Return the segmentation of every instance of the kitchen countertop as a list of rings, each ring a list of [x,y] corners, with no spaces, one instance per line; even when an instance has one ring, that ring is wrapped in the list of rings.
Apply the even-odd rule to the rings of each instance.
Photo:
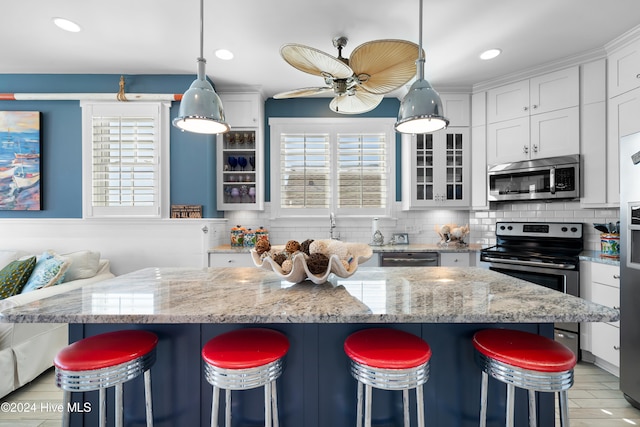
[[[253,267],[237,268],[148,268],[7,310],[0,314],[0,322],[87,323],[413,323],[532,323],[617,321],[620,313],[613,309],[482,268],[420,267],[363,267],[347,280],[334,277],[327,283],[320,285],[305,282],[295,285],[282,281],[273,272]]]
[[[580,253],[579,258],[582,261],[588,261],[605,264],[620,266],[620,259],[618,258],[607,257],[602,255],[601,251],[586,250]]]
[[[479,244],[471,244],[464,246],[453,245],[423,244],[388,244],[380,246],[371,246],[374,253],[387,252],[470,252],[478,252],[485,247]],[[221,245],[208,250],[209,255],[218,253],[222,254],[235,253],[248,253],[251,248],[233,248],[229,245]]]

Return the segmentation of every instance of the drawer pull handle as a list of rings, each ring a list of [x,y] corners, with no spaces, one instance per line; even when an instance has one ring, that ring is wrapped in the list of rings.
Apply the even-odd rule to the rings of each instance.
[[[620,279],[620,275],[618,274],[614,274],[613,277],[615,279]]]
[[[620,346],[617,346],[615,345],[613,346],[614,350],[620,350]]]

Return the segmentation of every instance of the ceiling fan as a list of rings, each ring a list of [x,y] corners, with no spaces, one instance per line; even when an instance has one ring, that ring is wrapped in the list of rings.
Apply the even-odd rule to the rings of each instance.
[[[326,86],[297,89],[276,94],[273,98],[278,99],[309,96],[332,92],[334,96],[330,103],[330,109],[340,114],[360,114],[374,109],[382,100],[384,95],[404,85],[415,76],[419,48],[417,44],[402,40],[377,40],[364,43],[355,48],[349,58],[342,57],[342,50],[348,42],[347,37],[335,37],[332,44],[339,50],[337,58],[314,48],[298,44],[286,44],[279,50],[283,59],[298,70],[322,77]]]

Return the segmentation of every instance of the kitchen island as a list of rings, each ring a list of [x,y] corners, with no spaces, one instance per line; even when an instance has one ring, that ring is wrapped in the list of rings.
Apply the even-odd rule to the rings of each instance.
[[[71,340],[118,328],[143,328],[156,332],[160,338],[157,361],[153,369],[154,416],[157,426],[204,426],[209,424],[211,389],[203,378],[199,350],[207,340],[222,332],[250,325],[264,325],[284,332],[292,341],[283,376],[278,384],[282,426],[333,427],[349,426],[355,423],[355,382],[348,373],[349,362],[342,349],[343,340],[353,331],[372,326],[394,327],[419,335],[429,342],[433,350],[431,378],[425,386],[426,417],[435,426],[477,426],[481,371],[475,366],[471,338],[475,331],[488,327],[511,327],[553,337],[553,322],[597,322],[618,320],[618,311],[485,269],[475,268],[365,268],[347,279],[334,278],[324,285],[283,283],[274,273],[256,268],[146,269],[5,311],[0,316],[0,321],[70,323]],[[234,416],[243,426],[259,423],[262,416],[262,393],[255,389],[234,400]],[[375,392],[374,420],[385,425],[400,425],[400,393]],[[133,425],[144,418],[141,381],[133,381],[124,396],[129,403],[125,416]],[[505,387],[491,383],[489,400],[489,425],[499,425],[503,418]],[[554,416],[552,395],[540,395],[538,412],[541,425],[552,425]],[[526,423],[526,392],[516,395],[518,421]],[[96,413],[84,413],[72,417],[76,425],[94,425]],[[94,402],[92,393],[77,399]]]

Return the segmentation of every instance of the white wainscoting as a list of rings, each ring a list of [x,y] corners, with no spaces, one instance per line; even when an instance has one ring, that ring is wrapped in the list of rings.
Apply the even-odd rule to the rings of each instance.
[[[101,252],[101,257],[110,259],[112,272],[119,275],[147,267],[192,267],[199,268],[207,266],[207,250],[228,241],[227,220],[211,218],[178,220],[174,219],[157,220],[153,219],[139,220],[117,219],[102,220],[96,219],[4,219],[0,220],[0,250],[20,250],[38,254],[49,249],[61,254],[75,251],[88,249]]]

